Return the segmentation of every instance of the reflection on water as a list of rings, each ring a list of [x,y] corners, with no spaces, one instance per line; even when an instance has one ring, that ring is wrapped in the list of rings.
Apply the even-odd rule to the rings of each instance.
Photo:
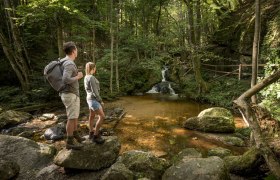
[[[243,152],[245,148],[235,147],[225,145],[218,141],[208,138],[200,132],[187,130],[181,127],[184,120],[183,116],[187,118],[196,116],[203,110],[210,107],[210,106],[200,104],[192,101],[180,100],[179,99],[166,96],[152,95],[154,96],[145,96],[123,97],[116,102],[117,105],[124,108],[127,113],[125,117],[121,120],[115,130],[117,135],[120,139],[122,145],[121,152],[132,150],[145,150],[150,151],[159,156],[165,156],[169,158],[173,156],[185,148],[192,147],[200,149],[201,152],[205,154],[209,148],[219,147],[218,146],[231,149],[235,155]],[[239,126],[242,126],[242,121],[238,120]]]

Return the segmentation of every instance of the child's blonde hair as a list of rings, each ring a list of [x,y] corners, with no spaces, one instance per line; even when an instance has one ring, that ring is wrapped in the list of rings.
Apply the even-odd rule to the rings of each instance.
[[[87,62],[89,63],[86,63],[85,70],[86,75],[90,75],[91,69],[92,71],[95,67],[96,66],[95,63],[91,62]]]

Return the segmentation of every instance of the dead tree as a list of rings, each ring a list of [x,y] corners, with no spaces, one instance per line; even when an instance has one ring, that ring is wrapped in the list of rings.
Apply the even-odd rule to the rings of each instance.
[[[238,98],[234,100],[234,104],[237,106],[248,122],[252,130],[256,147],[259,149],[267,164],[270,170],[277,178],[278,179],[280,179],[280,164],[272,150],[269,147],[263,136],[259,125],[255,114],[249,102],[251,97],[269,85],[277,81],[280,77],[280,71],[278,71],[273,74],[249,89],[245,92]]]

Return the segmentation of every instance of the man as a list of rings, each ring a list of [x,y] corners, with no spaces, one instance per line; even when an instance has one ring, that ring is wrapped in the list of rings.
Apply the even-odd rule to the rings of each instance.
[[[78,72],[78,70],[74,62],[78,54],[76,46],[74,42],[66,42],[63,46],[64,52],[66,53],[66,57],[61,60],[62,61],[66,60],[63,64],[63,75],[62,79],[65,85],[64,89],[59,93],[61,97],[61,99],[65,107],[66,107],[67,119],[66,131],[67,133],[66,148],[69,149],[75,149],[79,150],[83,147],[81,144],[74,144],[74,138],[80,143],[84,140],[85,140],[85,138],[81,138],[78,134],[77,129],[79,113],[80,113],[80,105],[79,88],[79,84],[78,80],[82,78],[83,77],[83,73],[82,72]]]

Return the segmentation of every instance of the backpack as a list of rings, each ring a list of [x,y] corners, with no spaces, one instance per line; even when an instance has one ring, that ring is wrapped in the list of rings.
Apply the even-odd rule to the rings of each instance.
[[[62,61],[61,62],[59,58],[58,60],[51,61],[48,65],[45,66],[44,71],[44,76],[46,80],[47,80],[54,90],[58,91],[59,92],[65,88],[65,85],[62,79],[63,75],[63,71],[62,67],[64,62],[68,60],[67,59]]]

